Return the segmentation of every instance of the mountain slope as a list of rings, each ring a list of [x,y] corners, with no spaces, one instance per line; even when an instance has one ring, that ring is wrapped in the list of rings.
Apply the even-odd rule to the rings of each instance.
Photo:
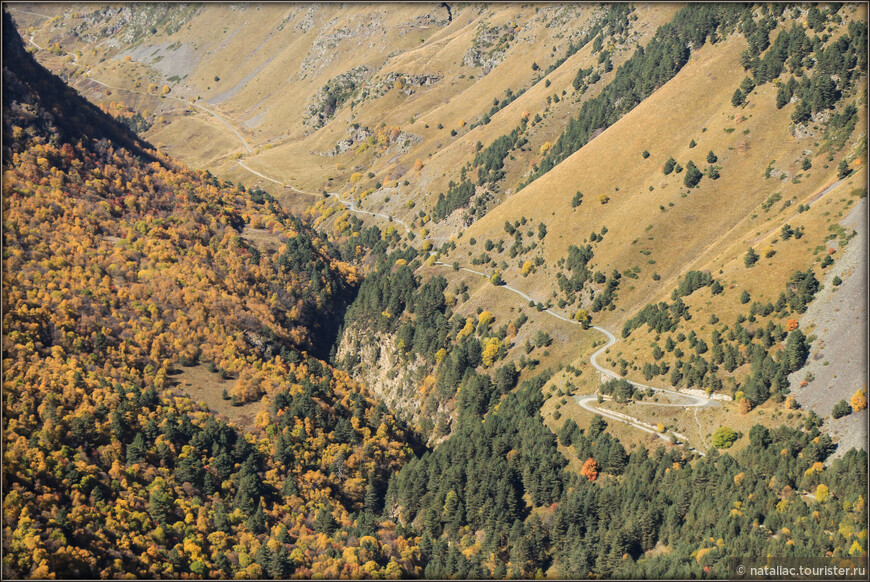
[[[354,573],[349,556],[334,560],[324,555],[333,533],[366,504],[370,511],[388,474],[409,458],[412,438],[346,374],[309,355],[318,351],[324,325],[356,278],[354,269],[334,258],[334,250],[320,236],[271,201],[175,163],[83,101],[26,55],[8,14],[4,13],[4,322],[4,524],[4,577],[226,576],[239,571],[251,577],[305,575],[317,557],[317,571]],[[194,404],[176,384],[178,373],[210,365],[209,384],[218,386],[219,376],[236,379],[231,397],[237,404],[262,401],[251,435],[210,414],[208,403]],[[248,222],[265,222],[278,252],[261,251],[245,240]],[[416,565],[388,552],[380,554],[384,566],[395,556],[392,568],[413,572]]]
[[[83,105],[30,60],[13,30],[3,73],[14,90],[4,95],[4,208],[4,397],[6,576],[176,577],[691,578],[734,576],[732,558],[748,554],[866,558],[866,437],[842,434],[867,420],[865,371],[839,335],[867,323],[856,257],[866,253],[866,233],[855,224],[866,212],[866,6],[452,5],[433,5],[233,5],[15,6],[23,35],[40,60],[75,83],[102,111]],[[163,149],[249,187],[244,188],[170,160]],[[164,143],[158,152],[103,114]],[[43,86],[58,88],[61,101],[41,94]],[[652,39],[667,39],[664,58]],[[309,208],[297,218],[284,207]]]

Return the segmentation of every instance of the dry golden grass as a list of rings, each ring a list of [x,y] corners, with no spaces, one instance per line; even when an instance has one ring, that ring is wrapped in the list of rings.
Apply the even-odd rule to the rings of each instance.
[[[824,238],[832,233],[828,228],[857,200],[847,194],[866,182],[866,169],[862,169],[833,190],[808,211],[794,217],[795,204],[781,212],[769,212],[775,215],[770,221],[765,221],[762,233],[753,246],[757,251],[768,246],[777,252],[770,258],[762,257],[754,267],[748,269],[742,260],[748,246],[737,242],[730,250],[732,258],[721,265],[722,274],[715,268],[721,266],[714,262],[710,270],[726,289],[720,296],[713,296],[708,288],[704,288],[683,299],[692,314],[692,319],[681,323],[680,329],[684,334],[694,331],[709,344],[709,338],[714,328],[733,325],[738,315],[748,316],[751,301],[775,302],[780,292],[785,291],[785,284],[795,270],[805,270],[813,266],[817,277],[821,281],[825,273],[817,265],[826,254],[826,250],[818,251],[819,246],[827,248]],[[622,357],[640,368],[645,361],[653,361],[651,343],[655,341],[657,334],[645,325],[632,333],[631,337],[619,345]],[[786,221],[792,228],[803,227],[806,231],[801,239],[778,240],[781,228]],[[757,325],[765,325],[770,320],[784,325],[786,320],[773,314],[767,317],[757,316]],[[750,304],[742,304],[739,297],[745,289],[751,296]],[[669,288],[664,288],[659,300],[669,301]],[[662,349],[667,336],[676,334],[662,334],[657,343]],[[642,381],[640,373],[635,369],[628,377]],[[734,374],[741,379],[747,369],[739,368]],[[665,385],[660,377],[651,381],[652,385]],[[716,325],[710,324],[710,317],[715,314],[719,321]],[[671,362],[674,358],[669,353],[663,360]],[[680,346],[685,351],[689,350],[684,341]],[[760,210],[758,221],[766,215]]]
[[[156,124],[147,133],[147,139],[167,153],[193,168],[207,167],[210,160],[223,159],[241,149],[241,144],[232,134],[228,134],[224,127],[212,117],[203,113],[189,116],[180,116],[170,119],[167,125]],[[186,143],[177,143],[176,138],[179,132],[184,132],[186,139]]]
[[[570,117],[575,116],[579,106],[574,97],[573,80],[578,69],[593,66],[598,62],[590,44],[567,59],[562,65],[531,87],[520,97],[494,115],[491,122],[453,138],[445,137],[446,145],[431,157],[430,165],[448,171],[441,177],[435,171],[426,173],[421,194],[431,196],[430,202],[434,202],[437,193],[446,189],[449,180],[459,181],[459,169],[474,152],[475,144],[479,141],[486,146],[518,126],[525,111],[532,117],[539,113],[545,118],[530,134],[528,152],[513,151],[512,155],[518,159],[517,163],[508,162],[503,187],[510,189],[530,168],[532,163],[539,159],[538,150],[543,142],[556,140]],[[468,117],[469,110],[477,116],[490,109],[493,97],[503,98],[505,88],[509,87],[515,91],[529,82],[532,62],[547,63],[549,56],[540,52],[549,45],[541,41],[536,52],[516,57],[518,61],[511,60],[510,67],[500,67],[464,92],[461,100],[452,100],[420,119],[432,126],[439,122],[444,122],[446,136],[453,125],[447,122]],[[637,8],[643,24],[638,32],[640,44],[645,44],[661,23],[668,20],[678,8],[674,5],[649,5]],[[619,64],[630,56],[630,51],[616,53],[613,57],[614,72],[609,73],[583,96],[583,101],[595,96],[614,75]],[[546,98],[555,93],[561,96],[563,89],[567,93],[558,104],[547,105]],[[545,78],[552,83],[546,88]],[[433,232],[441,234],[436,225]]]
[[[619,291],[619,310],[598,315],[595,322],[617,329],[643,305],[667,296],[684,273],[693,269],[720,268],[733,261],[741,261],[749,242],[757,236],[759,219],[748,219],[770,193],[781,190],[783,201],[795,197],[795,205],[782,215],[792,215],[794,207],[836,180],[836,164],[824,170],[822,157],[814,161],[812,171],[804,173],[800,184],[762,178],[767,164],[776,159],[776,167],[796,173],[803,149],[814,149],[812,140],[797,140],[788,135],[790,108],[774,109],[774,88],[768,84],[752,96],[749,110],[734,109],[729,102],[737,80],[743,76],[736,59],[745,46],[743,39],[733,38],[702,49],[677,76],[617,123],[564,162],[470,227],[452,256],[465,257],[469,239],[503,238],[503,223],[524,217],[546,223],[549,232],[542,252],[546,264],[552,265],[567,253],[568,244],[582,244],[588,235],[606,225],[609,232],[595,250],[594,267],[604,272],[640,267],[639,280],[623,278]],[[684,197],[683,174],[664,176],[659,168],[670,155],[684,165],[692,158],[702,170],[708,150],[717,153],[722,177],[714,182],[708,178]],[[508,283],[524,289],[539,289],[542,296],[556,289],[554,274],[543,269],[523,280],[515,261],[509,261],[511,267],[502,274]],[[774,277],[755,278],[761,294],[779,293],[783,281]],[[572,212],[569,202],[578,189],[585,194],[583,205]],[[611,198],[604,206],[596,200],[603,192]],[[777,221],[763,229],[767,232],[782,225]],[[652,155],[644,161],[640,154],[646,148]],[[662,281],[652,281],[652,272],[659,272]],[[735,116],[745,115],[748,119],[738,124]],[[694,138],[698,145],[689,150],[688,143]],[[723,131],[736,126],[734,133]]]
[[[41,43],[60,41],[65,50],[85,49],[81,61],[92,67],[93,77],[121,87],[169,82],[174,97],[202,97],[203,103],[223,114],[256,148],[271,143],[275,148],[251,157],[249,165],[309,192],[330,188],[357,169],[371,170],[381,177],[420,158],[427,161],[427,169],[413,185],[415,197],[434,195],[445,188],[454,164],[479,139],[485,144],[516,126],[521,110],[543,111],[546,96],[569,87],[577,67],[594,63],[588,46],[548,76],[554,85],[545,89],[543,79],[525,95],[494,117],[490,124],[452,139],[450,129],[459,129],[461,119],[470,123],[491,107],[493,98],[503,98],[505,89],[520,90],[544,72],[531,70],[532,61],[544,67],[567,48],[566,29],[577,34],[601,9],[596,6],[538,7],[513,5],[455,6],[453,23],[446,25],[442,8],[425,5],[396,5],[387,7],[361,5],[306,6],[268,5],[252,6],[209,5],[176,33],[142,37],[135,59],[127,63],[122,57],[128,50],[83,46],[64,29],[81,21],[67,18],[58,29],[39,28]],[[416,88],[410,97],[393,88],[383,98],[367,100],[353,109],[342,107],[332,122],[313,133],[302,124],[303,112],[313,96],[330,78],[364,64],[379,78],[390,72],[435,74],[443,78],[433,86]],[[380,158],[349,152],[337,158],[324,158],[316,153],[331,150],[352,122],[373,128],[384,122],[424,138],[403,155]],[[481,27],[502,26],[513,21],[521,25],[503,63],[485,76],[480,69],[462,67],[462,59]],[[172,146],[206,145],[196,137],[203,131],[189,123],[174,123],[151,139]],[[667,5],[638,6],[641,43],[678,8]],[[567,98],[552,109],[541,129],[541,141],[557,136],[573,107]],[[187,162],[228,176],[236,167],[217,156],[199,154],[187,157]],[[165,48],[177,44],[194,56],[192,64],[171,61],[180,53]],[[567,25],[546,26],[561,11]],[[167,81],[174,69],[188,75],[181,81]],[[614,56],[617,65],[631,52],[627,50]],[[253,185],[259,179],[248,174],[244,183]],[[216,126],[232,140],[236,139],[226,128]],[[161,50],[159,63],[150,49]],[[124,92],[125,102],[138,97]]]
[[[209,372],[205,365],[200,364],[192,367],[182,367],[178,373],[170,377],[176,383],[176,388],[185,393],[196,402],[202,403],[212,411],[224,417],[231,422],[246,431],[254,427],[255,415],[263,409],[262,401],[249,403],[239,406],[233,406],[230,400],[223,400],[222,393],[225,388],[229,394],[235,385],[236,379],[222,379],[219,374]]]

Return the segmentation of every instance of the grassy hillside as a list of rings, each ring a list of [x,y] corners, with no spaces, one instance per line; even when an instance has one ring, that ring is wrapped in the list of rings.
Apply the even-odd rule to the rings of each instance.
[[[680,320],[671,336],[697,334],[709,347],[714,328],[725,334],[740,314],[753,331],[771,320],[784,326],[786,318],[800,318],[800,313],[779,312],[771,318],[753,316],[752,304],[774,303],[794,273],[812,268],[824,285],[827,261],[840,257],[835,240],[844,245],[852,232],[836,225],[864,194],[866,133],[855,131],[846,141],[836,142],[833,129],[822,120],[803,131],[791,120],[796,104],[777,108],[775,87],[768,84],[753,91],[741,108],[731,104],[736,82],[744,72],[739,60],[748,43],[737,34],[698,50],[675,78],[573,155],[470,226],[442,260],[480,263],[488,276],[497,270],[503,280],[567,317],[586,317],[617,332],[646,305],[672,301],[671,293],[690,271],[707,272],[725,288],[717,295],[704,288],[684,298],[692,319]],[[673,375],[644,374],[644,365],[657,364],[653,348],[663,349],[667,335],[643,326],[604,356],[608,366],[640,381],[666,387],[674,384]],[[590,244],[589,281],[582,293],[566,291],[558,277],[571,279],[569,246],[582,247]],[[698,428],[691,415],[677,425],[703,443],[726,419],[703,414]],[[734,370],[720,369],[714,387],[734,395],[750,370],[748,359]],[[685,184],[686,171],[665,173],[662,169],[670,158],[683,167],[691,160],[706,173],[693,189]],[[764,408],[751,412],[749,421],[777,423],[793,411],[775,412],[769,421]],[[866,103],[866,84],[861,84],[844,98],[836,111],[844,110],[844,102]],[[839,398],[851,396],[863,381],[851,376],[839,383]],[[605,296],[606,283],[616,283],[615,302],[600,309],[593,300]],[[744,259],[750,247],[762,257],[756,265],[747,269]],[[678,359],[668,352],[663,359],[671,369]],[[712,180],[705,171],[714,165],[719,176]],[[857,127],[863,127],[864,112],[857,113]],[[784,236],[784,227],[803,236]],[[744,289],[752,301],[740,302]],[[737,401],[724,407],[736,413]],[[786,21],[779,28],[788,31],[792,22]],[[837,364],[847,368],[848,355]]]
[[[130,10],[82,12],[66,11],[49,23],[30,14],[20,13],[23,22],[33,23],[34,41],[41,46],[61,45],[58,52],[73,53],[105,26],[117,28],[118,45],[85,50],[79,62],[65,64],[70,72],[81,64],[93,77],[113,86],[146,91],[151,83],[157,95],[164,84],[170,85],[172,97],[197,98],[228,118],[253,146],[273,146],[287,141],[283,156],[304,157],[308,166],[322,158],[311,152],[330,152],[345,135],[345,127],[354,120],[374,129],[381,122],[407,128],[411,116],[418,117],[451,100],[468,112],[470,104],[481,102],[480,112],[502,89],[480,87],[475,78],[486,78],[491,66],[505,62],[500,72],[510,71],[517,90],[529,84],[534,73],[529,66],[536,57],[543,61],[545,46],[552,40],[562,51],[601,10],[590,7],[547,7],[523,14],[522,8],[505,6],[490,8],[457,6],[451,23],[444,8],[410,5],[397,7],[371,6],[282,6],[269,4],[249,7],[207,6],[197,10],[169,9],[167,14],[144,13],[130,20]],[[307,121],[306,108],[316,104],[318,90],[346,73],[363,68],[347,96],[335,93],[341,102],[320,131]],[[575,23],[578,31],[561,40],[552,38],[559,30],[545,27],[555,18]],[[325,177],[321,172],[316,183],[266,159],[265,166],[290,173],[301,187],[318,188]],[[432,77],[427,79],[406,79],[408,87],[400,90],[391,74]],[[188,138],[182,128],[174,141],[170,131],[165,143],[182,143]],[[435,122],[427,133],[422,123],[418,131],[434,138]],[[464,59],[474,47],[482,56]],[[514,58],[522,58],[523,66],[512,66]],[[292,147],[304,137],[302,149]],[[46,10],[41,6],[30,6],[35,11]],[[128,91],[116,96],[129,99]],[[156,32],[144,34],[150,26]]]
[[[739,76],[738,56],[746,47],[738,37],[702,49],[674,79],[598,138],[468,229],[455,252],[458,258],[469,253],[468,240],[507,239],[503,224],[525,217],[533,223],[545,222],[548,232],[541,255],[551,270],[539,277],[531,276],[527,288],[543,289],[542,301],[553,287],[555,261],[567,255],[567,246],[588,241],[588,234],[605,226],[611,231],[597,246],[595,263],[601,271],[641,269],[639,277],[620,290],[620,311],[604,315],[604,322],[618,322],[631,315],[631,308],[651,299],[657,288],[668,294],[683,273],[701,267],[724,267],[723,255],[733,245],[732,257],[764,233],[773,233],[800,206],[837,180],[837,159],[853,156],[860,140],[838,152],[832,164],[818,139],[792,137],[789,126],[790,107],[776,110],[770,85],[757,92],[746,109],[736,109],[730,104],[734,78]],[[684,185],[684,174],[663,175],[662,166],[670,156],[685,166],[689,160],[704,168],[709,150],[718,157],[719,180],[704,179],[698,187],[691,190]],[[781,202],[766,213],[760,206],[773,193],[795,205],[785,209]],[[522,281],[516,259],[502,275],[509,281]],[[770,164],[789,179],[764,178]],[[578,190],[584,194],[582,205],[573,209],[570,203]],[[800,162],[807,156],[813,164],[813,171],[801,171]],[[650,278],[654,272],[663,277],[659,282]]]

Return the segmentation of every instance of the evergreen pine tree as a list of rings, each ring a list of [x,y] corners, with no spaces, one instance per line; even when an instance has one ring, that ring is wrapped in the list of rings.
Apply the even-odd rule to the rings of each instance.
[[[364,511],[368,512],[373,514],[377,512],[378,506],[378,499],[377,490],[373,481],[370,477],[366,488],[364,500]]]
[[[786,341],[785,352],[785,356],[788,366],[788,372],[791,373],[801,368],[804,364],[809,354],[809,348],[806,341],[806,337],[800,329],[796,329],[790,332]]]
[[[144,460],[145,452],[145,444],[143,435],[141,432],[137,432],[131,444],[127,446],[126,458],[127,464],[132,464],[141,462]]]
[[[262,501],[257,507],[253,514],[246,520],[246,527],[257,535],[265,532],[267,528],[266,519],[262,504]]]

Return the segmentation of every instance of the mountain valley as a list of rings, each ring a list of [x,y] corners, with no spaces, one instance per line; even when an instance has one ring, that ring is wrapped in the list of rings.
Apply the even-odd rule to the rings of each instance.
[[[74,4],[4,3],[4,377],[4,577],[287,578],[720,578],[734,576],[730,557],[808,556],[867,562],[867,6],[862,4]]]

